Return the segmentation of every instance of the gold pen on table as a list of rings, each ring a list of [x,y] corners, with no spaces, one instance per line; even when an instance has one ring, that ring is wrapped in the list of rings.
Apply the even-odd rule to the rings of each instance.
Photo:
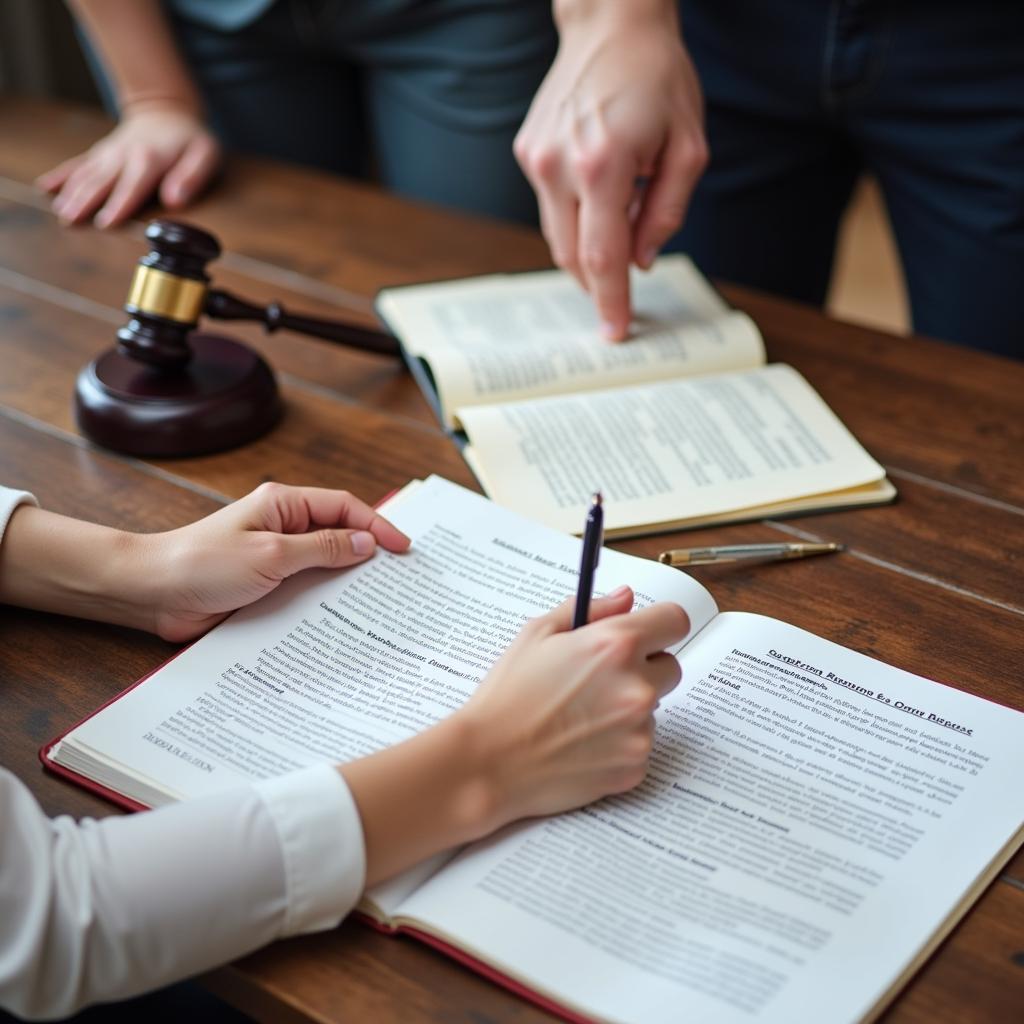
[[[838,552],[845,549],[845,544],[830,543],[773,543],[665,550],[658,557],[659,562],[677,567],[728,562],[750,559],[785,560]]]

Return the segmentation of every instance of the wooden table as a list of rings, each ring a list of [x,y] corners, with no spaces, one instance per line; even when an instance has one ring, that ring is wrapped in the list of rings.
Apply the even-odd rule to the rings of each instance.
[[[702,530],[686,538],[696,544],[801,538],[842,541],[850,553],[812,563],[707,569],[701,574],[722,607],[772,614],[871,656],[1024,709],[1024,365],[917,338],[898,338],[828,320],[814,311],[734,288],[722,288],[729,300],[752,315],[765,333],[770,359],[796,365],[885,468],[901,492],[894,507]],[[114,232],[61,228],[29,184],[35,175],[85,147],[105,130],[105,121],[91,112],[7,100],[0,107],[0,481],[30,489],[51,509],[139,531],[166,529],[202,516],[267,479],[344,486],[374,501],[413,476],[433,471],[473,487],[473,478],[397,362],[284,333],[268,337],[252,326],[233,330],[263,352],[279,372],[288,407],[285,420],[269,437],[238,451],[181,461],[143,461],[98,450],[76,434],[70,399],[77,370],[112,340],[134,263],[142,252],[140,223]],[[219,235],[228,254],[213,269],[217,283],[252,298],[372,322],[370,298],[381,285],[545,265],[547,253],[537,236],[525,230],[422,208],[314,172],[238,159],[216,191],[187,214]],[[549,1016],[423,947],[348,923],[334,932],[283,942],[207,976],[209,987],[260,1021],[533,1022]],[[36,748],[167,657],[172,646],[131,631],[5,608],[0,619],[0,748],[3,762],[24,779],[48,812],[98,816],[114,812],[106,803],[41,772]],[[1024,854],[1019,854],[886,1014],[887,1022],[1019,1020],[1024,1000]],[[663,538],[624,543],[625,550],[648,555],[666,545]]]

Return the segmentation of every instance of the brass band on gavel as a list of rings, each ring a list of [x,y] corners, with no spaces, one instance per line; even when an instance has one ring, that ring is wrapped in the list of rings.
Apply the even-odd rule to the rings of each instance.
[[[168,273],[153,267],[140,264],[136,268],[129,291],[125,308],[129,313],[143,313],[185,324],[196,324],[203,310],[208,288],[205,282]]]

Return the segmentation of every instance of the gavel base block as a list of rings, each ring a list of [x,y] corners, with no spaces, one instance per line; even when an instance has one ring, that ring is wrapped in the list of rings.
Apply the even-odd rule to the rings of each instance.
[[[280,420],[282,405],[275,379],[267,363],[249,347],[219,335],[192,333],[188,339],[193,358],[179,369],[157,368],[128,357],[115,348],[103,353],[81,371],[76,384],[75,401],[76,420],[82,433],[100,445],[119,452],[146,457],[186,457],[230,449],[253,440],[270,430]]]

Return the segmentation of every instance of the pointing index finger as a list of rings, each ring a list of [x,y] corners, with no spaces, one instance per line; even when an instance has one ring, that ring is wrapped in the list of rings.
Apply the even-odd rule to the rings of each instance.
[[[597,164],[585,169],[579,213],[580,242],[578,260],[601,319],[602,333],[611,340],[622,340],[627,336],[631,317],[629,277],[632,237],[629,209],[633,199],[634,183],[633,167],[630,161],[611,159],[602,164]]]

